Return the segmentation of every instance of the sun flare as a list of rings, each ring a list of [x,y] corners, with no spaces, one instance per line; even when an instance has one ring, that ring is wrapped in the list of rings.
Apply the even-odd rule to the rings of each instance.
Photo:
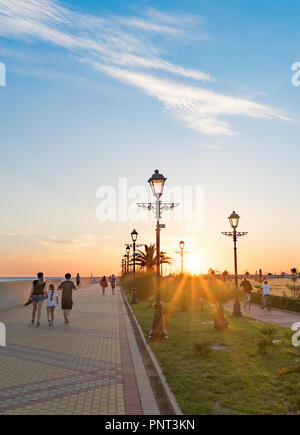
[[[197,275],[201,273],[201,264],[200,257],[196,255],[187,255],[185,259],[185,266],[184,268],[187,273],[196,274],[198,274]]]

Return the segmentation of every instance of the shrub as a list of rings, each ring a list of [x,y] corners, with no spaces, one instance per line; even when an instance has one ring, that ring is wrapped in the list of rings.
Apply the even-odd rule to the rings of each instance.
[[[266,351],[267,347],[270,346],[270,341],[269,339],[265,337],[266,338],[261,338],[261,339],[257,341],[257,353],[262,355],[266,355],[267,352]]]
[[[216,330],[224,330],[228,328],[228,323],[224,315],[224,311],[223,307],[225,302],[233,299],[236,293],[235,287],[229,283],[225,283],[221,280],[213,279],[206,288],[202,295],[204,299],[211,303],[215,306],[214,321]]]
[[[272,325],[266,325],[262,327],[260,331],[263,336],[264,337],[257,341],[257,353],[265,355],[266,353],[267,347],[271,346],[278,333],[278,328]]]
[[[136,289],[137,299],[143,301],[147,300],[149,298],[154,295],[155,291],[155,275],[153,274],[137,272],[136,275]],[[127,293],[131,293],[132,289],[133,281],[133,277],[131,273],[128,273],[121,278],[120,284],[123,290]]]
[[[211,341],[207,340],[201,340],[193,345],[193,349],[194,353],[200,356],[206,356],[211,353],[212,349],[212,345]]]
[[[300,298],[292,298],[284,296],[270,295],[272,307],[291,311],[300,312]],[[260,292],[255,293],[255,292],[251,294],[251,302],[258,304],[262,304],[262,296]]]
[[[272,344],[274,339],[275,339],[278,333],[278,328],[272,325],[266,325],[264,326],[263,326],[260,332],[264,335],[267,340],[269,340],[270,344]]]

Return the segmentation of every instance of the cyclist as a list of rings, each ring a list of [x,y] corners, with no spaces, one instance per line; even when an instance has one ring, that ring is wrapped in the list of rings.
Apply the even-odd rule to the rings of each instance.
[[[251,296],[251,292],[253,289],[251,284],[249,280],[245,277],[244,277],[240,285],[240,288],[242,288],[244,293],[244,305],[245,309],[248,303],[249,309],[250,309]]]
[[[261,287],[263,294],[263,308],[267,306],[268,305],[271,292],[271,288],[268,283],[269,282],[265,281],[264,282],[261,286]]]

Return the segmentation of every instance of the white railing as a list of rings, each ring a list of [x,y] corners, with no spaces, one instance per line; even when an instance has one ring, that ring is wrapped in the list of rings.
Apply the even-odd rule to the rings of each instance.
[[[22,281],[0,282],[0,310],[12,308],[16,306],[24,304],[28,299],[30,293],[32,282],[27,280]],[[81,287],[85,286],[90,285],[92,280],[100,283],[98,278],[85,277],[81,279]],[[47,284],[53,283],[56,287],[63,279],[52,279],[46,280]]]

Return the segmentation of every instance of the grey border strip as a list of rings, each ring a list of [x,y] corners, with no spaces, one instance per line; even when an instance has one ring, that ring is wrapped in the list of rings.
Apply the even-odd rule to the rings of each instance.
[[[127,308],[124,301],[124,297],[120,296],[120,299],[126,327],[127,329],[128,342],[130,350],[139,393],[141,403],[144,415],[159,415],[160,413],[148,375],[145,368],[144,364],[136,339]]]
[[[161,415],[184,415],[180,409],[172,392],[169,387],[156,358],[146,340],[140,326],[126,297],[120,288],[122,297],[130,319],[138,346],[154,393],[157,402],[160,410]]]

